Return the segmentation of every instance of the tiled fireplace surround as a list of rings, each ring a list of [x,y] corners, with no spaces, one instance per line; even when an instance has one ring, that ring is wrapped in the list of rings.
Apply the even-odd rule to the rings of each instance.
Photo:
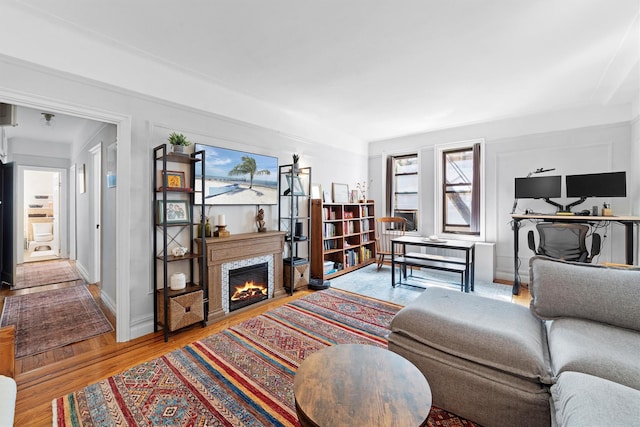
[[[228,292],[228,277],[230,269],[266,262],[269,266],[269,299],[285,296],[286,292],[283,286],[283,260],[284,238],[285,232],[273,231],[269,232],[237,234],[222,238],[206,238],[207,264],[206,268],[209,303],[208,322],[214,321],[225,316],[229,313]]]

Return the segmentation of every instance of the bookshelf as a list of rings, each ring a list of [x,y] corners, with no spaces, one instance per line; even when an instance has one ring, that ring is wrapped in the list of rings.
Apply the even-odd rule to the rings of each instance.
[[[311,277],[326,280],[344,274],[375,262],[375,216],[373,200],[362,203],[324,203],[319,199],[313,199],[312,204],[312,215],[311,240],[312,244]]]

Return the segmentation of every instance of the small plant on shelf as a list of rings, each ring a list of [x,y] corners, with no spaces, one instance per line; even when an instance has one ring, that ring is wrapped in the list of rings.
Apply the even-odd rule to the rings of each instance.
[[[183,153],[183,147],[188,146],[192,143],[181,133],[172,132],[169,136],[168,141],[173,147],[173,151],[179,153]]]

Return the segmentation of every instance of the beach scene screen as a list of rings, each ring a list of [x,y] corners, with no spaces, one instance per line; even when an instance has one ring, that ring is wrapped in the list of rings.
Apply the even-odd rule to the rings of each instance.
[[[214,205],[277,205],[278,158],[274,157],[201,144],[195,144],[195,151],[204,151],[205,163],[205,178],[204,186],[205,204]],[[196,191],[201,192],[201,168],[196,166]]]

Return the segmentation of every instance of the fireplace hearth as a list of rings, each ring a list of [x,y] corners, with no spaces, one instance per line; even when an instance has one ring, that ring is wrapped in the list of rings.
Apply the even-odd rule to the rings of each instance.
[[[229,312],[245,307],[263,300],[268,299],[268,284],[269,280],[268,263],[265,262],[244,267],[236,268],[229,271],[229,280],[228,284],[229,288]]]

